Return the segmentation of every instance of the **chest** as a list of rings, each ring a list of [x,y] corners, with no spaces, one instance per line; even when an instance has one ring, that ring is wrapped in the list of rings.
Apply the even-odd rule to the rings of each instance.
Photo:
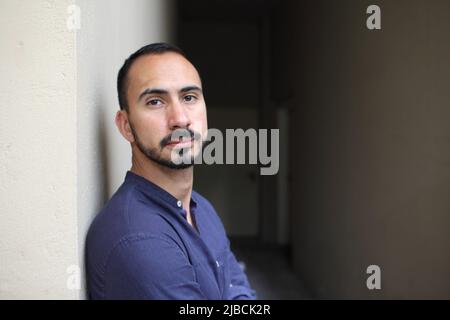
[[[228,262],[229,248],[227,239],[223,229],[212,221],[205,219],[194,218],[194,222],[195,228],[187,223],[188,230],[185,230],[185,234],[180,237],[181,244],[194,270],[196,279],[195,279],[208,299],[225,299],[230,283],[230,274]]]

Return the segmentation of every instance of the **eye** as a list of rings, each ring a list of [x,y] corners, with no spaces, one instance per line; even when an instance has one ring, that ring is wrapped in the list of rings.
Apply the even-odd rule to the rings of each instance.
[[[150,105],[155,106],[163,104],[161,103],[163,102],[159,99],[154,98],[149,100],[146,103],[146,105]]]
[[[187,96],[183,96],[185,97],[183,98],[185,102],[189,102],[187,103],[193,102],[198,99],[197,98],[197,97],[193,95],[185,95]]]

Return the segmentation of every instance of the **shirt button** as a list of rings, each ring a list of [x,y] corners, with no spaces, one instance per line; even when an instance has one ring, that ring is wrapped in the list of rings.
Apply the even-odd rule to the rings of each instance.
[[[181,201],[177,201],[177,206],[181,208],[182,206],[182,202]]]
[[[217,267],[220,267],[220,265],[218,261],[216,259],[216,263]]]

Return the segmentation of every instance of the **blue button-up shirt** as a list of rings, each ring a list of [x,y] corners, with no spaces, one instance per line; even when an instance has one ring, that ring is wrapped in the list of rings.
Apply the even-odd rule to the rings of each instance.
[[[146,179],[129,171],[126,176],[125,181],[93,221],[88,233],[86,245],[86,264],[89,294],[92,299],[212,299],[216,300],[227,299],[256,299],[255,292],[250,288],[247,278],[230,249],[230,244],[220,219],[211,204],[199,194],[193,190],[190,203],[190,212],[196,223],[197,231],[187,222],[186,213],[178,199]]]

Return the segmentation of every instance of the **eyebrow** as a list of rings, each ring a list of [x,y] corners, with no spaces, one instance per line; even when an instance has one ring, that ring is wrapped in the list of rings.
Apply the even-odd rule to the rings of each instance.
[[[188,87],[184,87],[179,91],[182,93],[184,93],[192,91],[197,91],[201,93],[202,91],[202,89],[200,87],[196,86],[186,86]]]
[[[163,95],[168,94],[168,91],[163,89],[155,88],[147,88],[139,95],[138,99],[138,103],[144,96],[148,95],[153,94],[158,94]],[[194,85],[192,86],[188,86],[184,87],[179,90],[180,93],[184,93],[192,91],[197,91],[201,93],[202,93],[202,88]]]

